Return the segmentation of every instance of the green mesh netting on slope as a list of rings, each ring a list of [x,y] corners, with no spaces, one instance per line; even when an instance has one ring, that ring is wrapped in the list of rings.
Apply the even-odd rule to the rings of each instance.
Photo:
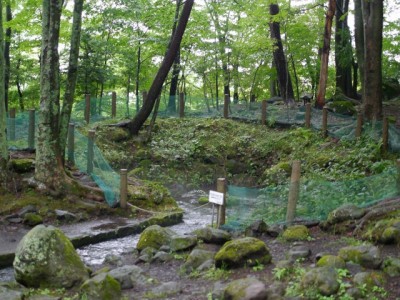
[[[336,182],[332,182],[312,180],[306,181],[300,183],[300,195],[297,204],[296,219],[301,220],[324,220],[330,212],[344,204],[350,203],[362,207],[368,206],[385,199],[397,196],[399,195],[397,183],[397,170],[393,167],[380,174],[356,180]],[[257,220],[263,220],[268,224],[284,222],[286,215],[286,211],[288,200],[289,184],[273,187],[269,187],[261,189],[248,188],[233,186],[228,186],[227,209],[227,222],[225,228],[231,230],[242,230]]]
[[[12,118],[7,118],[7,138],[8,146],[10,150],[18,150],[25,149],[29,148],[28,140],[29,118],[29,112],[25,111],[17,114],[15,118],[11,119]],[[37,126],[35,126],[35,136],[36,134]],[[37,123],[37,114],[36,112],[35,117]]]
[[[106,202],[111,206],[115,206],[119,200],[120,184],[120,178],[119,174],[115,172],[104,158],[101,152],[98,147],[94,144],[93,172],[89,174],[98,186],[105,194]],[[75,164],[82,172],[86,172],[88,165],[87,161],[88,147],[88,138],[84,136],[75,130]]]

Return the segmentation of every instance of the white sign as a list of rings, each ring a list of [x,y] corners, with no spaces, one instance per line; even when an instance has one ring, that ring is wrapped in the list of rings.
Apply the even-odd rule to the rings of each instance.
[[[224,199],[224,194],[219,192],[213,191],[210,190],[209,195],[209,202],[220,205],[223,205]]]

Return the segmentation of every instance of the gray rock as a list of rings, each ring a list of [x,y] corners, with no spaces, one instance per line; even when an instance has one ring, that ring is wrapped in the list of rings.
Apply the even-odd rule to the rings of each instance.
[[[289,259],[293,261],[296,261],[297,259],[304,258],[309,258],[311,254],[311,251],[306,245],[302,244],[294,244],[290,249],[288,253]]]
[[[225,289],[224,294],[224,299],[239,300],[262,300],[267,299],[268,294],[267,289],[264,283],[255,278],[245,278],[241,279],[235,280],[228,284]]]
[[[152,262],[163,262],[161,263],[167,262],[173,260],[174,256],[169,253],[162,251],[158,251],[153,257]]]
[[[212,259],[210,259],[206,261],[200,265],[197,269],[199,272],[203,272],[208,270],[214,267],[214,260]]]
[[[362,208],[358,208],[356,205],[352,204],[346,204],[338,208],[329,213],[327,220],[327,223],[331,225],[334,224],[349,220],[353,220],[362,218],[365,214],[366,210]]]
[[[134,287],[135,286],[144,286],[146,283],[146,276],[144,276],[143,271],[141,268],[135,265],[130,265],[128,266],[124,266],[111,270],[108,274],[118,281],[121,285],[121,289],[129,289]]]
[[[36,206],[32,205],[28,205],[24,207],[17,212],[17,215],[22,218],[26,215],[24,214],[31,213],[37,213],[37,209]]]
[[[384,280],[384,278],[383,273],[379,272],[361,272],[356,274],[353,278],[353,282],[358,286],[363,287],[361,286],[365,286],[369,289],[372,289],[374,285],[375,286],[383,286]]]
[[[253,222],[250,226],[246,228],[245,233],[246,236],[253,237],[259,237],[262,235],[267,233],[268,231],[268,225],[262,220],[256,220],[258,221]]]
[[[20,300],[24,299],[24,297],[23,292],[19,291],[8,289],[3,288],[5,289],[0,288],[0,299],[15,300]]]
[[[172,296],[178,294],[182,292],[182,289],[179,283],[175,282],[165,282],[167,283],[162,283],[161,285],[156,287],[152,289],[151,293],[153,297],[164,298],[170,296]]]
[[[329,255],[325,255],[319,259],[317,263],[317,266],[320,267],[332,267],[338,269],[343,269],[346,267],[346,263],[343,258],[339,257],[340,256]]]
[[[171,249],[169,245],[162,245],[159,249],[160,251],[169,252],[171,251]]]
[[[140,252],[139,260],[141,260],[145,262],[151,262],[154,256],[157,252],[158,251],[154,248],[150,247],[146,247],[141,251]]]
[[[73,221],[77,219],[77,216],[74,214],[67,211],[61,210],[56,209],[55,211],[56,217],[59,220],[66,221],[68,222]]]
[[[328,296],[333,295],[337,292],[339,288],[338,277],[336,270],[334,268],[326,267],[322,267],[320,268],[316,268],[311,270],[304,274],[301,280],[301,285],[302,289],[306,290],[311,288],[312,289],[316,289],[321,295]]]
[[[215,255],[215,261],[216,267],[220,267],[224,265],[228,267],[234,267],[253,266],[257,264],[266,264],[270,263],[272,258],[268,248],[265,243],[261,240],[254,238],[250,237],[246,237],[227,242],[223,246]]]
[[[101,273],[83,283],[80,289],[82,294],[86,294],[87,300],[108,300],[113,299],[117,300],[121,298],[121,286],[119,282],[107,273]]]
[[[171,251],[175,252],[180,251],[186,250],[194,247],[197,243],[197,237],[194,235],[175,235],[171,237],[170,246]]]
[[[267,233],[269,236],[273,237],[277,237],[282,234],[284,230],[283,226],[277,225],[272,225],[272,226],[268,228]]]
[[[231,240],[231,235],[227,232],[223,230],[211,228],[210,227],[206,227],[204,228],[198,229],[191,233],[192,234],[196,235],[198,239],[199,239],[206,243],[219,244],[223,244],[228,241]]]
[[[181,270],[184,272],[189,273],[196,269],[200,266],[205,262],[209,260],[213,260],[214,258],[215,252],[204,250],[198,249],[194,249],[189,255],[185,263],[182,265]]]
[[[274,282],[268,287],[267,292],[268,296],[267,298],[268,300],[273,299],[283,299],[283,295],[284,296],[286,291],[286,287],[284,283],[280,282]]]
[[[62,298],[57,296],[43,295],[34,295],[29,297],[29,300],[62,300]]]
[[[26,234],[20,242],[16,250],[14,262],[13,262],[15,277],[18,282],[28,287],[55,288],[68,288],[80,284],[88,278],[88,272],[72,244],[62,231],[52,226],[46,227],[43,225],[38,225]]]
[[[109,254],[105,256],[104,263],[109,264],[111,266],[122,266],[122,261],[121,257],[114,254]]]
[[[223,299],[224,293],[226,286],[227,285],[221,282],[222,281],[218,281],[214,283],[213,289],[211,295],[212,295],[212,299]]]
[[[338,255],[343,258],[346,262],[351,261],[357,263],[366,268],[375,269],[379,269],[382,263],[382,258],[380,250],[376,246],[370,245],[362,245],[358,246],[348,246],[340,249]]]

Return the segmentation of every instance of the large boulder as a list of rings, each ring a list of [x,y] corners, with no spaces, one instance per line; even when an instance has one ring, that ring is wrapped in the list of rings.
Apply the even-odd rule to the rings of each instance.
[[[215,263],[218,268],[224,265],[228,267],[234,267],[253,266],[257,264],[267,264],[271,262],[271,256],[268,248],[264,242],[258,239],[250,237],[246,237],[227,242],[223,246],[217,253],[215,256]]]
[[[245,278],[243,279],[239,279],[233,281],[227,285],[225,290],[223,299],[238,300],[261,300],[268,299],[268,292],[265,284],[257,279],[255,278]]]
[[[366,268],[375,269],[379,269],[383,261],[380,250],[376,246],[370,245],[362,245],[358,246],[348,246],[340,249],[338,255],[346,261],[351,261],[360,265]]]
[[[173,236],[177,234],[172,230],[171,229],[162,227],[158,225],[152,225],[145,229],[140,236],[137,246],[137,249],[140,251],[148,247],[155,248],[153,249],[158,249],[162,246],[165,245],[169,245],[172,237]]]
[[[55,288],[69,288],[80,284],[88,278],[88,272],[72,244],[62,231],[52,226],[47,227],[43,225],[38,225],[26,234],[20,242],[15,253],[15,258],[13,263],[16,281],[28,287]]]
[[[94,277],[84,282],[81,287],[81,294],[86,296],[86,300],[117,300],[121,298],[121,287],[119,282],[107,273],[100,273]]]
[[[212,228],[208,227],[204,227],[196,230],[191,233],[195,235],[196,235],[198,239],[199,239],[206,243],[219,244],[223,244],[228,241],[231,240],[231,235],[226,231],[219,229]]]
[[[340,256],[328,255],[324,255],[318,260],[317,265],[319,267],[330,267],[338,269],[343,269],[346,267],[346,263],[343,258],[339,257]]]
[[[188,235],[175,235],[171,237],[170,246],[170,250],[174,252],[183,251],[192,248],[197,244],[197,240],[196,236]]]
[[[366,211],[364,208],[360,208],[353,204],[346,204],[341,206],[329,213],[327,220],[327,223],[331,225],[339,223],[344,221],[351,220],[359,219],[365,215]]]
[[[127,265],[111,270],[108,274],[119,282],[121,286],[121,289],[129,289],[138,286],[142,286],[146,284],[147,277],[143,274],[143,270],[138,266],[134,265]]]

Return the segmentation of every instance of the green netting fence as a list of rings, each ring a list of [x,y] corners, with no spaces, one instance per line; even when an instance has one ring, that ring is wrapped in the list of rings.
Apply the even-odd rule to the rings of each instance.
[[[300,184],[300,195],[297,203],[296,216],[296,220],[301,221],[317,221],[324,220],[331,211],[345,204],[354,204],[360,207],[366,207],[382,200],[394,197],[399,195],[397,183],[397,169],[393,166],[380,174],[356,180],[341,181],[333,182],[312,180],[302,181]],[[228,186],[227,207],[227,222],[225,228],[232,230],[242,230],[252,223],[257,220],[263,220],[267,223],[272,224],[285,222],[286,212],[288,200],[290,184],[258,189],[233,186]]]
[[[394,168],[382,174],[355,181],[343,182],[323,182],[309,181],[301,183],[301,194],[297,214],[298,218],[311,219],[324,219],[328,212],[344,203],[355,203],[359,205],[368,205],[374,202],[396,195],[397,191]],[[230,215],[232,219],[229,224],[241,224],[245,225],[256,219],[263,219],[270,223],[282,221],[286,210],[287,196],[289,185],[259,189],[252,189],[229,186],[229,205]],[[94,145],[93,170],[90,175],[105,193],[107,202],[111,207],[119,202],[119,187],[120,177],[118,173],[112,169],[98,148]],[[7,118],[9,148],[14,150],[34,148],[34,139],[35,131],[29,133],[30,116],[35,114],[25,112],[19,114],[14,118]],[[269,125],[288,126],[303,125],[305,121],[305,107],[289,107],[281,104],[269,103],[267,108],[266,119]],[[328,112],[328,135],[343,139],[354,139],[357,121],[355,117]],[[218,118],[223,117],[223,103],[217,108],[213,106],[210,100],[185,97],[185,116],[203,118]],[[238,120],[259,123],[262,115],[261,102],[231,104],[229,108],[229,117]],[[98,99],[91,96],[89,109],[90,123],[113,118],[113,103],[111,94]],[[75,129],[75,163],[82,172],[87,172],[87,151],[88,139]],[[115,119],[132,118],[136,113],[136,103],[121,97],[115,97]],[[379,141],[382,136],[382,122],[363,123],[363,133]],[[400,129],[390,123],[389,128],[389,149],[396,152],[400,152]],[[85,111],[88,102],[84,100],[76,103],[73,108],[72,119],[76,124],[85,124]],[[311,127],[317,130],[321,130],[322,118],[322,110],[312,109],[311,116]],[[161,99],[159,117],[179,117],[179,108],[174,113],[167,110],[168,99]]]

